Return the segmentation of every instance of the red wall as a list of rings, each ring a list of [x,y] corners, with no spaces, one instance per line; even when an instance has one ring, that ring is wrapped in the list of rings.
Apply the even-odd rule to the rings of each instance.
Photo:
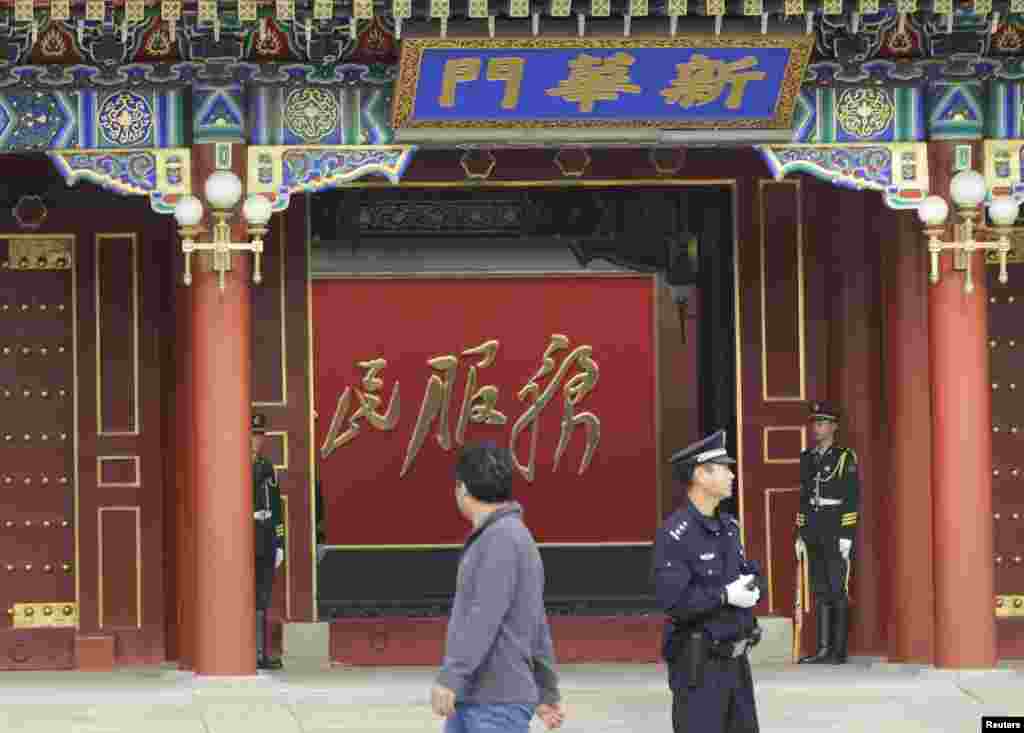
[[[451,544],[462,542],[467,530],[453,503],[456,430],[470,368],[483,358],[460,354],[492,339],[499,341],[495,362],[477,371],[477,387],[498,386],[497,408],[507,419],[506,425],[467,424],[465,441],[489,439],[508,444],[514,424],[531,402],[516,395],[539,370],[553,333],[567,336],[568,347],[552,355],[552,372],[536,380],[541,394],[552,384],[565,358],[578,346],[591,345],[600,376],[592,392],[577,404],[576,415],[591,411],[600,421],[600,439],[586,472],[579,474],[586,441],[586,426],[576,427],[556,471],[553,460],[560,433],[564,385],[582,370],[573,365],[558,382],[537,423],[536,471],[532,482],[520,478],[516,490],[534,534],[540,542],[649,542],[659,520],[657,462],[653,282],[650,276],[606,277],[576,277],[381,279],[326,280],[314,282],[314,347],[317,383],[317,446],[322,446],[340,397],[347,388],[364,389],[359,361],[383,358],[388,364],[377,376],[381,381],[378,411],[384,414],[396,388],[401,411],[393,431],[379,431],[362,419],[360,433],[321,462],[330,545]],[[434,422],[404,477],[402,470],[431,375],[446,376],[428,366],[428,360],[448,354],[459,356],[458,369],[452,379],[448,420],[451,449],[443,449],[436,438],[441,417]],[[516,456],[528,465],[533,428],[525,427],[517,439]],[[353,393],[348,415],[358,409],[359,401]],[[350,422],[342,417],[342,433]]]

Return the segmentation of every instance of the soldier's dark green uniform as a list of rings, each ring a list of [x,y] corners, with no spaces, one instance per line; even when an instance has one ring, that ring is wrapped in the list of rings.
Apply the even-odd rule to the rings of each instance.
[[[818,648],[815,654],[802,658],[801,663],[825,663],[840,664],[846,661],[849,624],[848,582],[849,566],[853,560],[860,494],[860,484],[857,454],[850,448],[841,446],[834,442],[826,451],[820,453],[816,447],[803,451],[800,458],[801,474],[800,508],[796,520],[797,531],[806,546],[811,589],[816,605]],[[839,411],[825,403],[811,403],[811,419],[839,422]],[[850,540],[849,563],[840,552],[840,539]]]
[[[281,494],[273,464],[263,455],[255,455],[253,462],[253,493],[255,544],[255,569],[257,666],[263,669],[277,669],[282,666],[280,660],[270,656],[267,650],[269,638],[267,612],[271,604],[277,550],[284,547],[284,529]],[[252,418],[252,433],[258,435],[265,434],[266,425],[265,416],[257,414]]]

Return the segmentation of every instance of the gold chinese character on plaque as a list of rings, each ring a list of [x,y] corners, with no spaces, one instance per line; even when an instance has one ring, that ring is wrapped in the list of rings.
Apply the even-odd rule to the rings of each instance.
[[[659,92],[669,105],[677,104],[684,109],[708,104],[717,101],[728,86],[731,89],[724,106],[729,109],[737,109],[741,105],[748,82],[766,79],[766,73],[762,71],[751,71],[758,63],[757,59],[751,56],[745,57],[733,62],[711,59],[701,54],[694,54],[690,61],[676,66],[677,75],[667,88]]]
[[[568,78],[559,82],[558,86],[546,90],[547,95],[561,98],[567,102],[578,103],[580,112],[593,112],[595,103],[599,101],[618,101],[620,94],[639,94],[642,90],[640,86],[633,83],[629,76],[630,68],[635,62],[635,58],[623,52],[619,52],[610,57],[600,58],[583,53],[569,62],[569,73]]]
[[[501,107],[506,110],[515,109],[519,102],[525,64],[525,57],[498,57],[488,60],[486,75],[487,81],[499,81],[504,83],[504,91],[501,102]],[[451,108],[456,106],[456,89],[459,84],[478,81],[482,65],[481,58],[452,58],[445,63],[438,102],[441,107]]]
[[[383,385],[383,381],[376,375],[387,366],[387,361],[381,357],[373,360],[357,362],[357,366],[366,372],[362,380],[363,391],[347,387],[339,399],[326,437],[320,450],[321,458],[326,459],[336,450],[355,439],[361,430],[360,419],[364,418],[375,430],[386,431],[393,430],[398,424],[400,413],[399,384],[396,382],[392,390],[386,414],[378,412],[382,401],[377,392]],[[353,391],[360,404],[359,408],[348,418],[348,428],[342,432],[342,427],[349,410]]]
[[[536,449],[539,433],[536,425],[540,414],[558,391],[558,387],[572,367],[577,367],[580,371],[565,382],[563,389],[563,410],[560,435],[554,458],[554,470],[556,470],[576,427],[583,425],[586,430],[586,444],[578,473],[582,474],[589,466],[600,439],[601,425],[599,418],[591,412],[577,412],[577,407],[584,398],[592,392],[599,378],[598,364],[592,358],[592,347],[587,345],[577,347],[564,360],[542,392],[537,382],[555,371],[556,361],[551,357],[569,347],[569,338],[560,334],[554,334],[543,356],[541,368],[517,394],[520,401],[529,400],[530,405],[516,421],[511,431],[510,448],[514,465],[528,481],[532,481],[535,474]],[[528,427],[532,427],[529,458],[525,465],[518,460],[516,449],[517,438]]]

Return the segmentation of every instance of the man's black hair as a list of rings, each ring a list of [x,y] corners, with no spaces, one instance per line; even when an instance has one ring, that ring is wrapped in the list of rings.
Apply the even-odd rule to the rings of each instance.
[[[676,480],[684,486],[688,486],[692,483],[696,469],[698,464],[691,462],[686,463],[678,463],[673,465],[673,470]]]
[[[478,500],[487,503],[499,503],[511,500],[513,478],[515,470],[510,452],[507,448],[497,446],[493,441],[471,443],[462,449],[457,460],[455,471],[456,479],[464,484],[471,495]]]

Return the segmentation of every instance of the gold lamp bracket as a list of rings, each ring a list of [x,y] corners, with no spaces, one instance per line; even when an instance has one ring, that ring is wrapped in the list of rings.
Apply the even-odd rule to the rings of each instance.
[[[215,220],[213,231],[213,242],[199,242],[195,239],[203,230],[198,227],[182,227],[182,252],[185,257],[184,284],[191,285],[192,280],[191,255],[200,252],[210,252],[213,260],[213,269],[218,275],[218,285],[222,292],[225,286],[225,274],[232,269],[232,253],[237,252],[252,252],[254,257],[253,282],[259,285],[262,281],[261,257],[264,250],[263,238],[267,230],[266,226],[250,226],[248,231],[252,241],[237,243],[231,241],[230,226],[228,222],[231,213],[216,211],[211,213]]]

